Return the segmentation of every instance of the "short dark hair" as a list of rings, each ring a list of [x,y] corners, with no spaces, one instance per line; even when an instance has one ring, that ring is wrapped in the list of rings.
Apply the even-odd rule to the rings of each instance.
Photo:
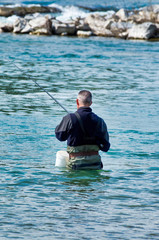
[[[92,95],[90,91],[86,90],[81,90],[78,94],[78,99],[84,104],[91,104],[92,102]]]

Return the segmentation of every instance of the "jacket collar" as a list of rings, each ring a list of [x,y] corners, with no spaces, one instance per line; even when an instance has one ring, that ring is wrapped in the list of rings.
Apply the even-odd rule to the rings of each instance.
[[[92,112],[92,109],[89,107],[80,107],[77,111],[78,113],[79,111],[79,113],[84,111],[87,112]]]

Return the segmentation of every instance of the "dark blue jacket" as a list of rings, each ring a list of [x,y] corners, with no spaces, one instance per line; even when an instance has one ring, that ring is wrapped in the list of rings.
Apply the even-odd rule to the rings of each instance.
[[[98,145],[102,151],[106,152],[110,149],[109,136],[106,124],[103,119],[99,117],[95,114],[93,113],[91,108],[89,107],[82,107],[77,110],[79,114],[82,121],[85,132],[85,137],[79,122],[75,114],[74,113],[68,114],[64,116],[60,124],[56,127],[55,131],[56,137],[58,140],[63,141],[67,140],[67,145],[71,146],[90,145]]]

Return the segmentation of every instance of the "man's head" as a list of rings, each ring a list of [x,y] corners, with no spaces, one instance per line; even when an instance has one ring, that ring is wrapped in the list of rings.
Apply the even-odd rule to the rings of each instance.
[[[89,107],[92,103],[92,95],[90,91],[85,90],[81,90],[78,94],[76,102],[77,102],[77,108],[82,107]]]

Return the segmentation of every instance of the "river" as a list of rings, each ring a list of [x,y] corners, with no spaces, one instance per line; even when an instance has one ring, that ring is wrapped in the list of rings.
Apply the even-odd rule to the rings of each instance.
[[[98,239],[102,240],[109,239],[120,239],[124,240],[145,239],[155,240],[159,238],[159,208],[158,204],[159,192],[158,184],[159,180],[159,168],[158,164],[159,156],[159,131],[158,127],[159,113],[159,72],[158,63],[159,42],[135,41],[99,37],[81,38],[73,37],[16,35],[8,33],[0,34],[1,59],[0,64],[0,182],[1,187],[0,196],[0,240],[17,239],[32,239],[41,240],[64,239]],[[108,153],[101,153],[104,166],[102,171],[71,171],[55,167],[56,151],[66,149],[66,142],[58,142],[54,133],[55,128],[65,114],[64,110],[58,105],[44,92],[35,85],[32,79],[36,80],[60,102],[68,111],[72,112],[76,110],[76,95],[82,89],[90,89],[93,94],[93,101],[92,110],[106,121],[110,137],[111,147]]]

